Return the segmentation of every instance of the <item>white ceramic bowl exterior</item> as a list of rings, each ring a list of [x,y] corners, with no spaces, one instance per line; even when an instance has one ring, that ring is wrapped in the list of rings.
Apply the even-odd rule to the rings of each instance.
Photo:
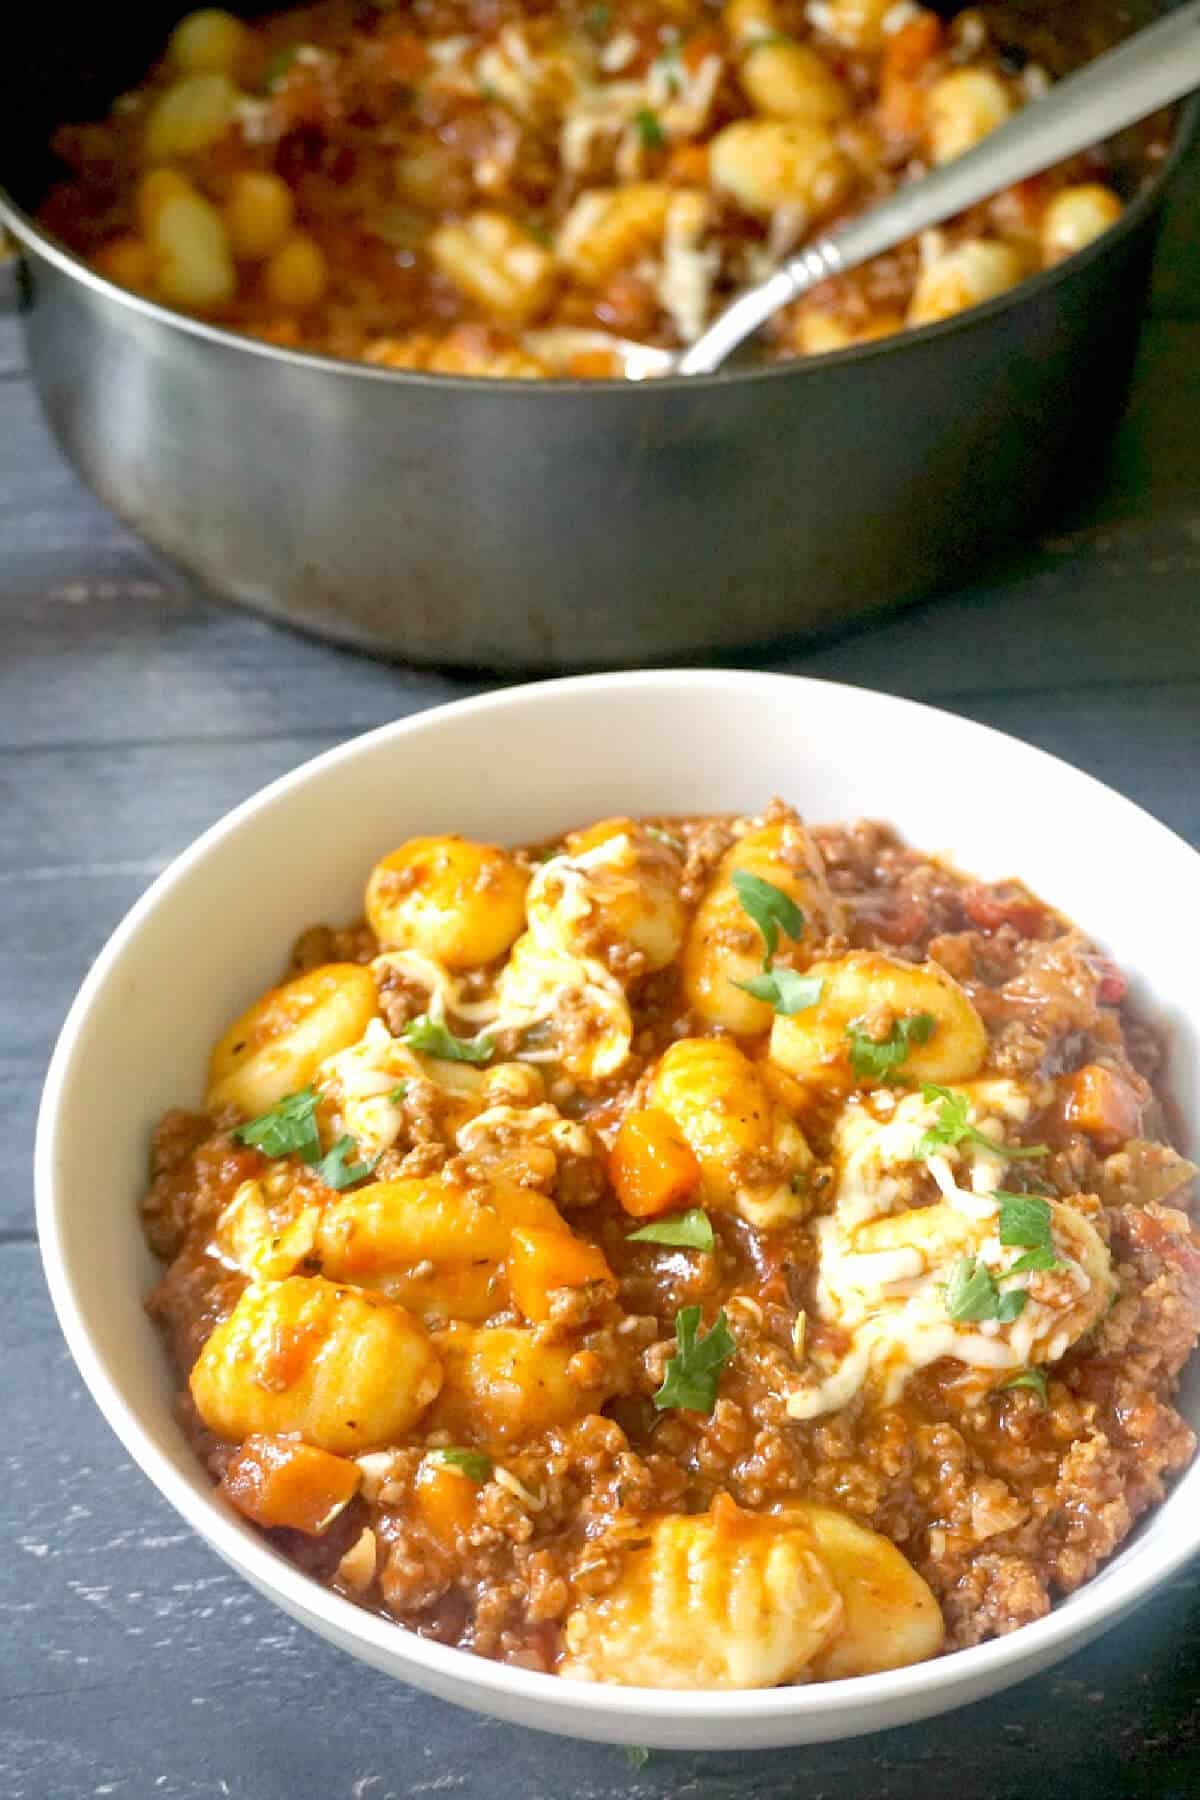
[[[1133,1001],[1169,1035],[1171,1088],[1188,1121],[1200,1119],[1200,961],[1192,947],[1200,902],[1200,857],[1148,815],[1066,764],[965,720],[876,693],[796,678],[715,671],[646,673],[558,681],[469,700],[375,731],[303,766],[236,810],[183,853],[125,919],[95,963],[67,1019],[48,1075],[36,1143],[38,1224],[49,1285],[71,1350],[103,1414],[150,1479],[227,1562],[298,1620],[373,1665],[443,1697],[524,1724],[582,1737],[668,1748],[760,1748],[838,1738],[914,1720],[980,1697],[1036,1672],[1112,1624],[1200,1547],[1200,1464],[1191,1467],[1141,1532],[1093,1581],[1044,1619],[1005,1638],[909,1669],[826,1685],[744,1693],[679,1693],[578,1684],[507,1667],[425,1641],[312,1583],[216,1499],[172,1415],[172,1376],[141,1302],[156,1271],[135,1217],[150,1130],[166,1107],[199,1100],[208,1048],[230,1019],[278,975],[288,944],[310,922],[356,917],[371,863],[410,834],[449,830],[511,842],[536,840],[602,815],[757,810],[778,793],[814,822],[865,816],[892,821],[910,841],[990,880],[1018,874],[1112,951],[1131,978]],[[1200,1425],[1200,1384],[1192,1380],[1183,1408]]]

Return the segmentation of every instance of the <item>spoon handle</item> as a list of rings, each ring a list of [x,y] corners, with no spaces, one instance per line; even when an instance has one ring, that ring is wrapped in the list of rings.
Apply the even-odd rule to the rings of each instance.
[[[1107,138],[1200,86],[1200,0],[1190,1],[1050,89],[960,157],[903,186],[876,207],[850,221],[836,233],[813,241],[760,285],[737,297],[680,357],[676,369],[683,374],[711,372],[770,316],[822,281],[865,262],[999,192]]]

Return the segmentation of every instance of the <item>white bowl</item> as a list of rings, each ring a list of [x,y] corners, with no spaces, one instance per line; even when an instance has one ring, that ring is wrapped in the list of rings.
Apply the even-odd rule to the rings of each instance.
[[[1008,1636],[913,1668],[825,1685],[756,1692],[680,1693],[579,1684],[500,1665],[419,1638],[311,1582],[217,1500],[172,1415],[172,1376],[141,1304],[155,1271],[135,1217],[151,1127],[166,1107],[200,1097],[207,1049],[229,1019],[276,977],[289,942],[308,923],[356,916],[367,871],[381,852],[411,834],[451,829],[512,842],[536,840],[604,814],[754,810],[779,793],[815,822],[865,815],[892,821],[916,847],[950,852],[961,866],[990,880],[1018,874],[1110,949],[1130,976],[1135,1004],[1170,1031],[1172,1089],[1188,1120],[1200,1118],[1196,1023],[1200,1018],[1200,960],[1194,955],[1200,857],[1149,815],[1064,763],[966,720],[876,693],[803,679],[717,671],[644,673],[557,681],[467,700],[370,733],[306,764],[237,809],[176,860],[125,919],[95,962],[66,1021],[47,1077],[36,1146],[38,1222],[47,1277],[63,1329],[88,1387],[128,1452],[181,1514],[227,1562],[297,1619],[369,1663],[442,1697],[518,1722],[565,1734],[665,1748],[757,1748],[828,1740],[904,1723],[977,1699],[1042,1669],[1114,1623],[1200,1548],[1200,1464],[1189,1469],[1135,1539],[1092,1581],[1047,1617]],[[1184,1408],[1200,1424],[1200,1395],[1194,1382]]]

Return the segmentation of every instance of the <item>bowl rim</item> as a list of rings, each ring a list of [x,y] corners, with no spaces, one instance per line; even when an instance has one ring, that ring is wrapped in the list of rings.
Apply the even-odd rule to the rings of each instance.
[[[93,269],[55,234],[44,229],[0,179],[0,226],[6,225],[20,244],[96,294],[154,322],[226,350],[240,351],[299,369],[410,388],[538,397],[694,390],[780,380],[800,380],[824,370],[865,362],[974,328],[1027,299],[1036,299],[1114,249],[1157,209],[1193,141],[1200,135],[1200,96],[1183,97],[1166,110],[1173,120],[1169,149],[1157,166],[1152,165],[1117,221],[1088,244],[1052,267],[1025,276],[1015,287],[948,318],[839,350],[759,367],[723,367],[707,374],[671,375],[637,382],[623,377],[592,380],[562,377],[533,381],[509,377],[479,377],[394,369],[332,354],[278,345],[189,315],[123,287]],[[1164,0],[1164,17],[1177,0]]]
[[[449,718],[502,713],[539,699],[586,690],[619,694],[663,686],[701,693],[739,689],[779,700],[802,701],[806,688],[877,700],[910,713],[946,720],[1088,787],[1114,813],[1156,836],[1164,852],[1200,870],[1200,852],[1147,811],[1076,766],[1023,740],[939,707],[860,685],[750,670],[676,668],[586,675],[509,686],[428,708],[358,734],[292,768],[222,816],[173,859],[123,917],[95,958],[68,1012],[50,1060],[38,1116],[35,1149],[36,1225],[45,1276],[59,1323],[79,1371],[102,1415],[136,1464],[191,1527],[232,1567],[294,1616],[318,1622],[322,1633],[376,1665],[422,1686],[423,1672],[438,1680],[438,1690],[471,1705],[471,1693],[560,1718],[545,1727],[573,1734],[571,1714],[590,1714],[630,1725],[684,1724],[692,1720],[727,1726],[820,1717],[835,1724],[876,1707],[937,1694],[938,1711],[980,1692],[1018,1678],[1024,1664],[1043,1666],[1147,1598],[1200,1548],[1200,1515],[1191,1530],[1169,1532],[1123,1567],[1108,1566],[1043,1617],[1005,1636],[898,1670],[822,1683],[762,1690],[664,1690],[580,1682],[504,1664],[419,1637],[396,1622],[368,1612],[307,1576],[219,1503],[216,1490],[198,1491],[153,1440],[91,1342],[74,1275],[63,1254],[55,1155],[79,1040],[92,1006],[149,915],[170,901],[174,891],[225,837],[313,778],[388,743],[401,742]]]

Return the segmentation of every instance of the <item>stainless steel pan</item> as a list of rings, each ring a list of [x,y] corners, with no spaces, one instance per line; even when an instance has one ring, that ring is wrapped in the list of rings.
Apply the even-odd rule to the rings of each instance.
[[[149,5],[114,14],[82,7],[25,22],[29,53],[9,60],[20,89],[2,97],[0,211],[23,246],[26,330],[32,367],[47,417],[69,457],[110,508],[211,590],[336,639],[420,661],[531,668],[644,661],[764,640],[912,599],[960,577],[989,551],[1027,529],[1049,498],[1084,473],[1106,439],[1125,394],[1163,191],[1193,129],[1194,104],[1176,125],[1172,154],[1136,195],[1118,226],[1083,253],[998,300],[936,327],[794,365],[643,385],[495,382],[392,372],[265,346],[169,312],[97,278],[31,221],[50,172],[45,144],[58,121],[102,113],[111,95],[138,78],[181,8]],[[1164,10],[1150,0],[1120,7],[1075,1],[1059,10],[1063,55],[1082,28],[1096,48]]]

